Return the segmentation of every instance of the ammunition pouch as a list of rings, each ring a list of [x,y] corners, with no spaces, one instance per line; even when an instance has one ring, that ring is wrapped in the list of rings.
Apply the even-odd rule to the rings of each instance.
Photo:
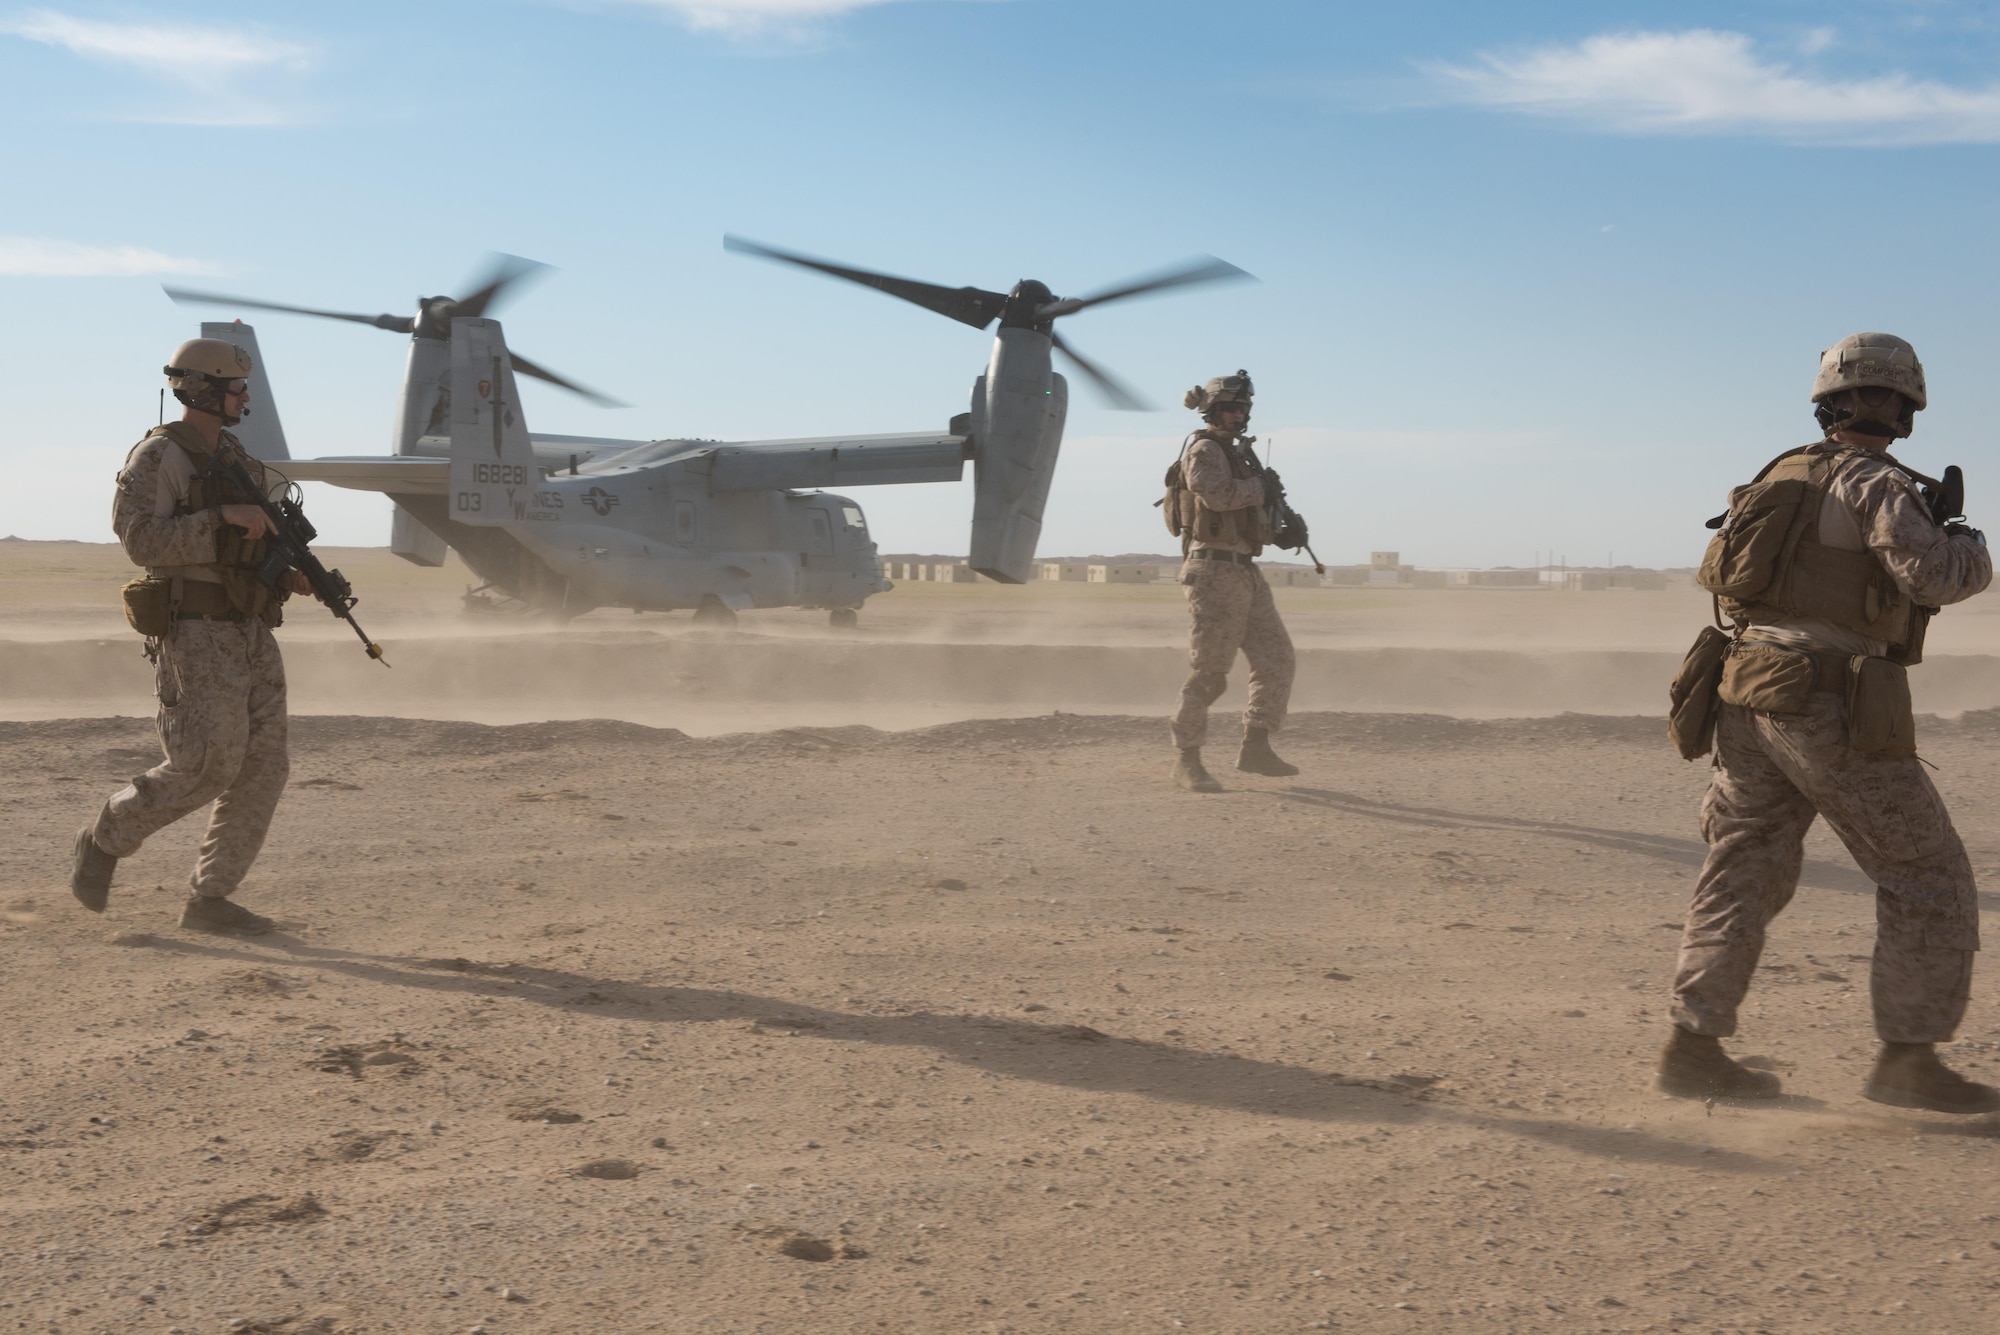
[[[1906,666],[1883,657],[1856,656],[1848,660],[1847,709],[1850,748],[1861,755],[1900,758],[1916,756],[1913,709]]]
[[[1737,641],[1723,659],[1718,684],[1718,697],[1725,703],[1775,714],[1802,714],[1809,709],[1814,692],[1847,693],[1847,658],[1842,655],[1819,653],[1767,641]]]
[[[171,626],[173,580],[148,576],[125,583],[121,590],[121,597],[128,622],[136,632],[150,639],[163,638],[170,632]]]
[[[1704,627],[1670,684],[1669,737],[1684,760],[1694,760],[1712,750],[1718,702],[1717,688],[1725,657],[1732,642],[1727,635],[1714,626]]]

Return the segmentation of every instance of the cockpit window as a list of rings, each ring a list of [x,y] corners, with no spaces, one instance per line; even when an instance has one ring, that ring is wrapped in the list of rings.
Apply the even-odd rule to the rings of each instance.
[[[866,534],[866,523],[862,512],[859,507],[852,504],[846,504],[841,507],[847,529]]]

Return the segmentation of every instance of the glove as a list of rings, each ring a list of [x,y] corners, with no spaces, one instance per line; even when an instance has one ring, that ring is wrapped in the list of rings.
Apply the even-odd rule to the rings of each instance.
[[[1261,473],[1264,490],[1264,500],[1266,505],[1276,505],[1283,497],[1283,487],[1279,475],[1273,470],[1267,468]]]
[[[1309,533],[1306,521],[1296,513],[1287,510],[1272,543],[1281,550],[1298,551],[1309,544]]]
[[[1947,537],[1967,536],[1973,538],[1982,546],[1986,545],[1983,533],[1967,524],[1956,522],[1944,524],[1943,530]]]

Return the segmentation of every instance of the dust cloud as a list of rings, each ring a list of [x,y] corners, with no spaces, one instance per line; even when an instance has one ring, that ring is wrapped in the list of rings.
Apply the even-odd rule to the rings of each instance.
[[[150,672],[115,607],[123,557],[98,545],[0,543],[0,803],[0,989],[12,1035],[0,1084],[0,1304],[19,1325],[66,1332],[479,1330],[838,1331],[1529,1331],[1985,1329],[2000,1223],[1993,1121],[1894,1112],[1858,1098],[1873,1047],[1866,994],[1876,892],[1825,831],[1810,835],[1799,898],[1777,924],[1734,1051],[1782,1073],[1788,1098],[1754,1109],[1665,1099],[1648,1086],[1680,916],[1703,854],[1694,816],[1707,776],[1664,745],[1664,683],[1710,609],[1699,593],[1279,589],[1302,658],[1296,716],[1277,739],[1296,780],[1236,773],[1225,699],[1210,760],[1228,791],[1204,797],[1169,788],[1164,714],[1186,668],[1174,586],[905,586],[868,604],[856,633],[777,609],[710,631],[680,616],[596,612],[565,626],[461,613],[465,573],[338,551],[394,669],[368,663],[345,626],[307,606],[281,631],[292,682],[292,785],[240,901],[280,921],[254,941],[198,936],[174,928],[199,821],[176,824],[121,864],[105,916],[83,913],[65,888],[71,838],[109,792],[156,758]],[[1917,690],[1927,757],[1980,872],[2000,867],[2000,623],[1977,602],[1938,621]],[[2000,1064],[2000,1021],[1983,974],[1951,1063],[1989,1081]]]

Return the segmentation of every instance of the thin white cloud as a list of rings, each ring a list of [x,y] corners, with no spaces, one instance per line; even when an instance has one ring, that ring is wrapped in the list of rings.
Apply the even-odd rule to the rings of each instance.
[[[217,24],[181,25],[84,19],[45,9],[0,22],[0,32],[63,50],[89,61],[134,69],[180,90],[184,100],[166,112],[142,115],[141,119],[191,124],[273,124],[290,118],[272,105],[250,94],[244,86],[261,75],[296,75],[312,65],[312,51],[301,44]]]
[[[1472,65],[1436,65],[1428,72],[1451,101],[1571,120],[1626,134],[1739,134],[1803,142],[1876,146],[1952,143],[2000,143],[2000,84],[1968,89],[1896,74],[1863,80],[1827,80],[1755,54],[1750,37],[1734,32],[1698,29],[1677,32],[1643,32],[1595,36],[1571,46],[1546,47],[1517,54],[1482,53]]]
[[[0,235],[0,276],[25,277],[127,277],[131,276],[214,273],[216,269],[205,262],[172,256],[152,249],[134,246],[98,246],[66,241]]]
[[[613,0],[618,3],[642,6],[672,14],[695,30],[740,35],[809,30],[817,24],[862,9],[900,2],[904,0]]]

